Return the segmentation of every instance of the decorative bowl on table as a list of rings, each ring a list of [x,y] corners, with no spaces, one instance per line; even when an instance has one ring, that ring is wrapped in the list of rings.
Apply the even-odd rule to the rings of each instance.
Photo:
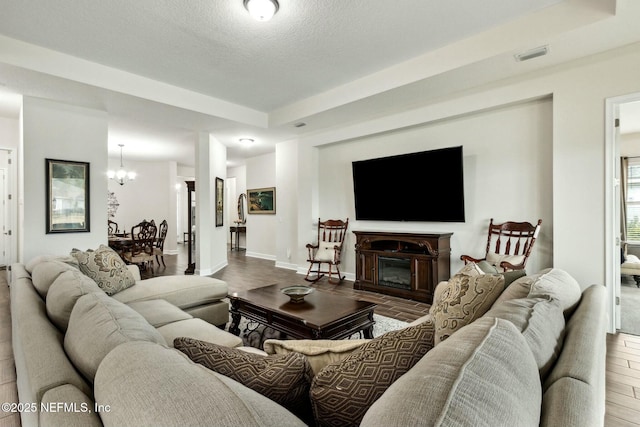
[[[282,293],[290,297],[290,302],[295,303],[300,303],[304,301],[305,296],[313,292],[315,289],[307,286],[299,285],[294,286],[289,286],[281,289]]]

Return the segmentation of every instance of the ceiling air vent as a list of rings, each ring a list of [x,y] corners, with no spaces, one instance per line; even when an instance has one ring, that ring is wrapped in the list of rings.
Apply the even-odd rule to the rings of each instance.
[[[514,55],[516,61],[520,62],[532,59],[538,57],[546,55],[549,51],[548,46],[542,46]]]

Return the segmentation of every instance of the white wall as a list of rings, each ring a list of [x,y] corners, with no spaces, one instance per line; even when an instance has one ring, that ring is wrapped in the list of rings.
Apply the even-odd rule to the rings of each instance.
[[[214,273],[227,265],[227,244],[226,237],[228,230],[226,219],[223,226],[215,226],[215,178],[226,179],[226,147],[213,136],[205,132],[201,132],[198,136],[195,176],[196,200],[196,275],[209,275]]]
[[[276,187],[276,215],[268,214],[247,214],[247,233],[246,237],[247,249],[247,256],[275,260],[276,258],[276,241],[277,217],[279,206],[279,191]],[[247,170],[246,179],[247,190],[276,186],[275,158],[275,154],[268,154],[247,159],[246,166]]]
[[[115,181],[108,179],[108,189],[114,192],[119,204],[116,214],[112,220],[118,223],[120,231],[130,232],[131,228],[145,219],[149,221],[153,219],[158,226],[165,218],[168,223],[168,231],[167,236],[173,236],[177,234],[177,201],[175,184],[177,180],[175,162],[146,162],[126,160],[126,155],[123,163],[126,171],[132,170],[137,173],[136,180],[120,185]],[[177,243],[176,239],[167,238],[165,242],[165,253],[176,253]],[[110,170],[118,170],[120,163],[120,158],[110,158],[108,162]]]
[[[20,171],[24,176],[23,188],[19,190],[19,203],[24,205],[18,226],[20,244],[18,261],[26,261],[37,255],[46,253],[57,254],[67,254],[74,248],[84,249],[97,247],[107,242],[107,114],[103,111],[93,110],[51,101],[24,96],[22,116],[22,153],[23,163]],[[45,158],[90,162],[90,232],[46,234],[45,207]]]
[[[605,104],[607,98],[640,91],[640,81],[637,76],[640,68],[640,44],[633,45],[545,70],[505,80],[470,90],[457,92],[449,97],[402,113],[385,116],[316,134],[300,140],[300,145],[315,147],[395,132],[402,129],[450,120],[530,100],[552,96],[552,149],[551,164],[543,162],[544,168],[531,178],[537,180],[543,187],[545,179],[551,181],[551,192],[537,195],[539,205],[552,207],[552,221],[543,218],[543,233],[551,233],[553,266],[567,270],[584,287],[594,283],[613,285],[605,276],[605,247],[614,243],[605,241]],[[536,135],[547,130],[549,123],[547,119],[540,124],[530,122],[525,128],[515,129],[507,123],[494,123],[494,133],[480,142],[489,151],[497,136],[501,141],[518,140],[523,132]],[[300,209],[306,213],[299,216],[300,225],[316,220],[317,216],[308,214],[309,208],[306,200],[300,203]],[[489,215],[475,212],[474,216],[467,219],[479,223],[483,214],[488,219]],[[484,195],[502,191],[497,187],[478,194]],[[491,173],[502,177],[501,170],[497,168]],[[325,211],[333,202],[319,205]],[[314,186],[306,184],[302,178],[301,183],[312,191]],[[472,247],[475,242],[464,242],[465,247]],[[367,146],[367,150],[381,150],[381,148]],[[537,256],[546,256],[536,247]],[[503,179],[510,180],[514,177],[504,175]],[[301,171],[312,166],[299,166]],[[505,194],[507,200],[514,196]],[[553,224],[553,230],[549,229],[548,224]],[[527,218],[531,211],[526,209]]]
[[[305,254],[300,252],[300,244],[298,240],[299,201],[298,192],[300,188],[298,165],[299,153],[297,141],[291,141],[277,144],[275,157],[276,171],[276,183],[277,191],[284,196],[278,197],[276,233],[278,237],[276,241],[276,266],[297,270],[299,265],[306,259]],[[303,249],[306,243],[312,243],[309,241],[302,245]]]
[[[620,135],[620,153],[622,156],[633,157],[640,157],[640,133],[629,133]]]
[[[451,273],[461,268],[460,254],[468,254],[474,256],[484,255],[488,222],[493,217],[497,223],[509,220],[536,222],[539,218],[543,218],[543,228],[527,266],[529,271],[535,271],[552,265],[552,232],[553,226],[551,168],[552,100],[547,98],[480,112],[348,142],[324,146],[319,149],[319,209],[321,218],[350,219],[350,230],[375,230],[405,232],[452,232]],[[351,162],[354,161],[454,146],[463,145],[466,221],[462,223],[355,221]],[[429,187],[438,185],[438,179],[446,179],[446,171],[425,171],[421,185],[424,190],[415,194],[416,209],[429,209]],[[343,257],[343,272],[354,274],[355,269],[355,235],[348,232]],[[395,185],[403,185],[389,176],[391,191]]]
[[[12,118],[0,117],[0,148],[18,149],[19,144],[19,120]]]

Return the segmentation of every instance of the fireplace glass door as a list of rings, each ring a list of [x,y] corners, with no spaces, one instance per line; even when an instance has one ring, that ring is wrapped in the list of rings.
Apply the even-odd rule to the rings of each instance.
[[[384,257],[380,256],[378,259],[378,285],[399,289],[411,290],[411,259],[407,258]]]

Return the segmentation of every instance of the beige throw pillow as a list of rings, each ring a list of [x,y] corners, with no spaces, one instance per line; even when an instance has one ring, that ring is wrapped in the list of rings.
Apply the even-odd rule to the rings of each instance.
[[[525,255],[505,255],[493,253],[487,253],[486,258],[487,262],[493,265],[499,272],[503,272],[508,270],[500,266],[501,262],[506,261],[513,265],[518,265],[522,263],[525,259]]]
[[[340,340],[283,340],[269,339],[264,342],[264,351],[269,354],[279,354],[300,353],[305,355],[315,375],[328,364],[339,362],[347,357],[360,348],[360,346],[369,341],[368,339]]]
[[[128,269],[125,263],[115,251],[109,247],[102,244],[96,251],[92,250],[82,251],[75,249],[70,254],[78,260],[80,271],[95,281],[100,288],[110,296],[115,294],[134,285],[135,281],[133,274]]]
[[[481,317],[493,304],[504,288],[504,275],[480,274],[477,270],[465,267],[446,282],[440,290],[440,297],[431,308],[430,313],[435,324],[434,346],[438,344],[466,325]]]

